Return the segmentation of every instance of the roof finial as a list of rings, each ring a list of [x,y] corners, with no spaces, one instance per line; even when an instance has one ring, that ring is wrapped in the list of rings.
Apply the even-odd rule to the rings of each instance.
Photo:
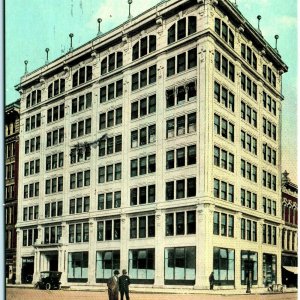
[[[47,48],[45,49],[46,55],[46,60],[45,64],[48,64],[48,54],[50,50],[51,49]]]
[[[279,39],[279,35],[275,35],[275,49],[278,53],[277,44],[277,40]]]
[[[260,21],[262,17],[260,16],[262,15],[258,15],[257,17],[258,21],[258,31],[260,31],[261,33],[260,26]]]
[[[129,12],[128,19],[130,20],[132,17],[130,9],[131,9],[132,0],[128,0],[129,8]]]
[[[28,60],[26,60],[24,61],[25,67],[25,74],[27,74],[28,73],[27,68]]]
[[[72,51],[73,50],[72,43],[72,39],[74,35],[75,34],[71,33],[69,34],[70,40],[70,46],[69,51]]]
[[[100,28],[102,20],[103,19],[99,18],[97,19],[98,25],[98,31],[97,36],[103,35],[102,34],[101,29]]]

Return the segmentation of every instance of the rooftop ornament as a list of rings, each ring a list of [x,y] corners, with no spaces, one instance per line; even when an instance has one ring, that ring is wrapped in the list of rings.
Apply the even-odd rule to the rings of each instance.
[[[74,34],[72,33],[69,34],[70,40],[70,46],[69,51],[72,51],[73,50],[72,43],[72,39],[74,36]]]
[[[100,28],[102,20],[103,19],[99,18],[97,19],[98,25],[98,31],[97,36],[103,35],[102,34],[101,29]]]
[[[45,49],[46,55],[46,60],[45,64],[48,64],[48,54],[50,50],[51,49],[47,48]]]
[[[131,9],[132,0],[128,0],[129,8],[129,12],[128,19],[130,20],[132,17],[131,12],[130,8]]]
[[[25,67],[25,73],[23,74],[27,74],[28,72],[27,68],[28,60],[26,60],[24,61]]]
[[[260,27],[260,21],[262,17],[260,16],[262,15],[258,15],[257,17],[258,21],[258,31],[261,32]]]
[[[275,35],[275,49],[278,53],[277,44],[277,40],[279,39],[279,35]]]

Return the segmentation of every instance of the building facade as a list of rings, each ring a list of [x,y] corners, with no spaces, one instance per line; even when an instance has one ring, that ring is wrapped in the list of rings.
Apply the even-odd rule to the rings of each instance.
[[[24,76],[17,88],[21,94],[20,180],[19,185],[21,192],[19,196],[17,281],[21,282],[31,272],[34,282],[42,270],[62,270],[62,283],[68,285],[92,285],[105,282],[114,269],[127,269],[133,283],[145,286],[165,287],[182,286],[206,290],[209,286],[208,276],[213,270],[216,286],[241,289],[250,280],[253,287],[263,287],[281,280],[281,187],[281,75],[288,70],[279,55],[247,21],[230,1],[205,1],[170,0],[159,4],[116,28],[33,72]],[[271,199],[272,207],[271,212],[264,209],[264,198]]]
[[[20,107],[20,100],[6,106],[5,111],[5,199],[4,203],[5,217],[5,277],[8,283],[14,282],[16,277],[16,246],[17,236],[15,226],[17,222],[18,194],[18,175],[19,153],[19,123],[20,117],[19,113]]]
[[[298,197],[298,187],[296,184],[292,183],[288,176],[289,174],[285,171],[282,176],[282,218],[284,222],[282,233],[282,283],[289,287],[293,287],[297,286],[298,262]]]

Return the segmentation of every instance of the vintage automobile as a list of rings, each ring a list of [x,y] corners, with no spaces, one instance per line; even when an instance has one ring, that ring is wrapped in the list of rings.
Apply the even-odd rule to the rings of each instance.
[[[40,289],[44,289],[48,290],[53,289],[59,289],[61,288],[61,284],[60,280],[62,272],[52,271],[44,271],[40,273],[40,277],[39,281],[35,284],[35,288]]]

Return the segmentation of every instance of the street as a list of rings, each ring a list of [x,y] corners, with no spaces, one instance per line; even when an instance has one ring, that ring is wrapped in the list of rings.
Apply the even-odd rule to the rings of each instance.
[[[26,288],[6,288],[6,299],[9,300],[54,300],[52,299],[63,300],[106,300],[108,299],[107,292],[87,291],[80,291],[58,290],[38,290]],[[218,295],[196,294],[153,294],[131,293],[130,296],[130,300],[154,300],[170,300],[176,298],[182,300],[200,300],[215,300],[224,299],[241,300],[245,299],[254,300],[297,300],[297,293],[272,294],[230,295]]]

